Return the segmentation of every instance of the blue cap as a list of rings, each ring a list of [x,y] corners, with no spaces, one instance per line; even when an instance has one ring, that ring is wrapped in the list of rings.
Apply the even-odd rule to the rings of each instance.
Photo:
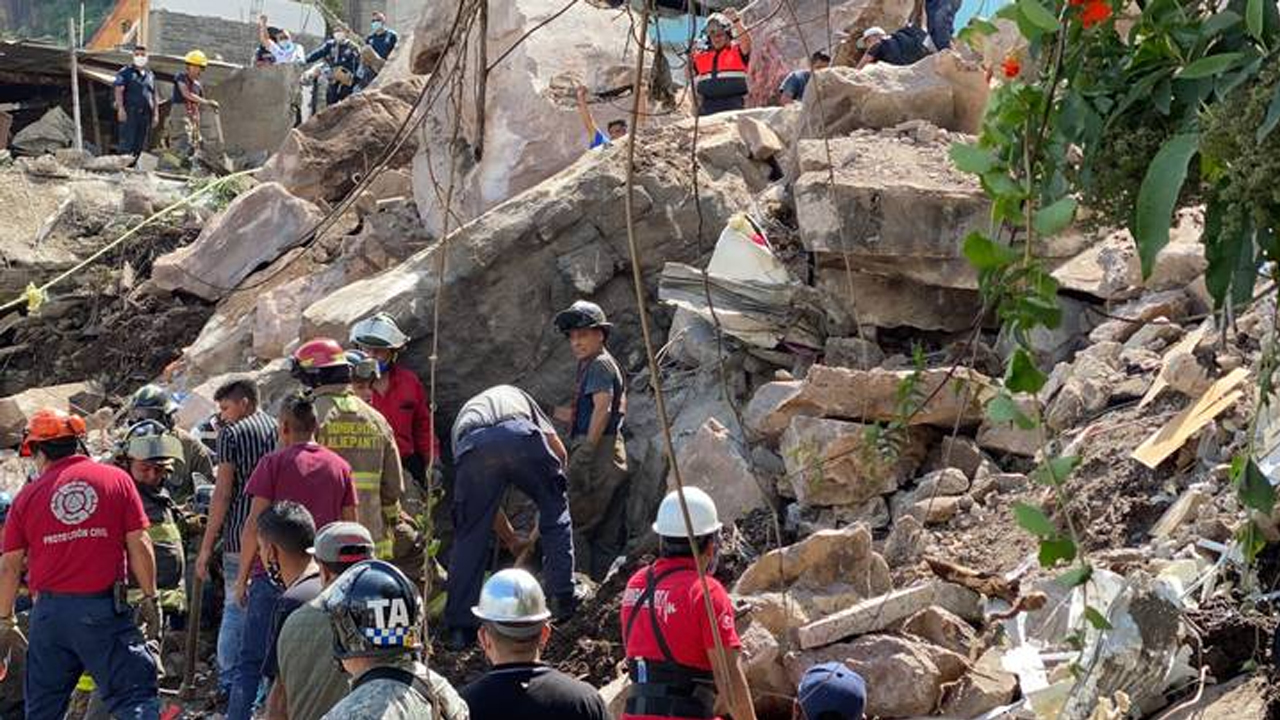
[[[809,668],[800,681],[797,700],[806,718],[815,719],[826,713],[850,720],[861,720],[866,702],[866,691],[864,679],[841,662],[826,662]]]

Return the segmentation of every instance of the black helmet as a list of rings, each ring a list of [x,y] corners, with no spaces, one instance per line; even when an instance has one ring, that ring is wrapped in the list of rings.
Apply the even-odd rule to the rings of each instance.
[[[179,409],[179,405],[168,391],[156,384],[149,384],[141,387],[130,397],[129,410],[130,415],[134,420],[153,419],[168,423],[172,415]]]
[[[584,300],[580,300],[575,302],[568,308],[558,313],[555,317],[554,322],[557,329],[562,333],[567,335],[571,330],[598,328],[604,331],[606,338],[613,325],[607,321],[605,313],[597,304]]]
[[[329,616],[334,635],[334,655],[339,659],[359,657],[398,656],[420,648],[419,629],[421,606],[415,587],[399,569],[384,561],[370,560],[356,564],[344,572],[321,595],[322,607]]]

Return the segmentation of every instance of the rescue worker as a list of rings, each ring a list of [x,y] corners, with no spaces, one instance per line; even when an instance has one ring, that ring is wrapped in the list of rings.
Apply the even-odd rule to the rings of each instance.
[[[352,681],[351,692],[324,715],[324,720],[414,720],[438,716],[448,720],[468,720],[467,706],[447,680],[419,663],[415,657],[423,645],[419,636],[422,607],[415,587],[397,568],[385,562],[374,560],[355,564],[324,590],[319,600],[329,617],[334,636],[333,654]]]
[[[358,85],[361,89],[368,87],[381,71],[398,42],[398,34],[386,26],[386,18],[384,12],[374,11],[371,17],[370,28],[371,32],[366,38],[364,47],[360,50],[360,63]]]
[[[659,559],[631,576],[621,603],[621,628],[632,686],[623,718],[657,717],[686,718],[714,718],[718,701],[722,702],[735,720],[756,720],[750,690],[740,659],[740,642],[734,623],[734,608],[722,584],[710,575],[715,565],[721,526],[713,499],[699,488],[687,487],[684,492],[694,536],[691,543],[686,529],[678,492],[670,492],[661,502],[653,528],[659,539]],[[697,570],[695,554],[702,559],[715,620],[708,619],[702,585]],[[724,656],[715,648],[717,634]]]
[[[161,609],[166,613],[182,613],[186,606],[184,587],[185,555],[182,536],[177,520],[177,505],[167,489],[169,477],[178,462],[182,460],[183,449],[179,441],[158,421],[145,420],[129,428],[121,445],[118,461],[134,481],[150,525],[147,532],[152,544],[156,561],[156,582]]]
[[[607,707],[596,689],[541,662],[541,653],[551,635],[550,616],[543,592],[536,579],[527,571],[513,568],[497,572],[485,583],[477,605],[471,611],[483,623],[479,631],[479,643],[492,667],[486,675],[462,689],[460,694],[469,706],[471,720],[505,720],[512,717],[512,708],[519,708],[520,720],[607,720],[610,716]]]
[[[709,17],[705,29],[705,45],[692,53],[690,67],[697,100],[697,113],[704,116],[727,111],[744,109],[748,89],[747,74],[751,48],[751,39],[736,10],[731,8]]]
[[[627,467],[626,449],[621,430],[626,410],[626,388],[620,366],[605,347],[612,327],[599,305],[580,300],[555,316],[554,324],[567,338],[577,363],[577,376],[572,405],[556,409],[556,418],[569,424],[570,458],[568,464],[569,496],[573,524],[575,557],[579,569],[597,580],[604,575],[617,556],[623,554]]]
[[[214,481],[214,465],[213,454],[205,443],[192,434],[176,425],[176,416],[179,406],[168,391],[153,383],[141,387],[131,396],[128,415],[132,423],[150,419],[161,423],[181,444],[182,454],[165,483],[175,502],[180,504],[188,501],[197,485],[210,484]]]
[[[357,491],[357,518],[375,538],[377,557],[389,560],[392,556],[394,530],[401,516],[400,499],[403,492],[402,471],[392,429],[378,411],[355,395],[351,385],[352,369],[341,346],[330,338],[318,338],[302,344],[292,355],[293,376],[313,391],[318,424],[317,441],[341,456],[351,467]]]
[[[185,68],[174,76],[174,89],[171,101],[173,108],[184,107],[184,112],[181,116],[181,131],[177,138],[186,143],[185,152],[192,155],[200,149],[202,142],[201,127],[202,109],[206,106],[216,112],[219,107],[217,101],[205,97],[200,77],[208,64],[208,59],[202,51],[197,49],[188,52],[184,58]],[[177,113],[171,113],[171,117],[177,117]],[[180,122],[175,119],[172,123]]]
[[[25,674],[24,659],[21,653],[10,654],[8,663],[5,667],[4,677],[0,677],[0,718],[20,718],[25,717],[23,693],[23,687]],[[12,496],[7,492],[0,492],[0,538],[3,538],[3,530],[12,502]],[[21,621],[26,619],[26,611],[30,609],[30,597],[20,593],[15,604],[15,608]],[[25,627],[25,621],[21,624]]]
[[[26,717],[31,720],[61,720],[80,673],[87,670],[115,718],[158,718],[157,665],[134,621],[124,590],[125,567],[132,573],[143,593],[138,610],[151,641],[159,638],[162,617],[157,598],[154,551],[146,531],[149,525],[138,491],[126,472],[93,461],[84,454],[85,420],[48,407],[30,416],[20,454],[34,459],[40,477],[25,486],[14,501],[5,527],[4,552],[0,565],[0,655],[26,652]],[[37,598],[31,617],[29,645],[17,627],[13,603],[25,569],[29,586]]]
[[[796,697],[793,703],[793,720],[863,720],[866,701],[866,689],[864,679],[843,663],[833,661],[815,665],[806,670],[799,684]]]
[[[396,443],[404,470],[424,488],[428,486],[426,469],[432,457],[439,458],[439,442],[435,436],[430,406],[426,391],[417,375],[397,362],[399,355],[410,339],[387,313],[379,313],[354,324],[350,333],[350,342],[377,362],[378,377],[372,381],[373,398],[370,404],[383,415],[394,431]]]
[[[136,45],[133,51],[132,63],[118,71],[113,83],[114,89],[114,104],[119,124],[119,152],[136,158],[148,148],[150,131],[159,124],[159,112],[156,94],[154,73],[147,67],[148,61],[147,50],[143,45]]]
[[[491,532],[508,486],[515,486],[538,506],[543,562],[558,619],[572,614],[575,605],[572,572],[574,560],[573,531],[564,468],[568,455],[552,424],[531,396],[512,385],[493,386],[467,401],[459,412],[451,434],[457,471],[453,502],[454,540],[449,567],[445,622],[448,629],[446,641],[450,649],[462,649],[474,642],[477,622],[469,609],[478,601],[490,553]]]
[[[348,38],[345,29],[339,27],[319,48],[305,57],[305,65],[311,65],[322,59],[329,75],[329,84],[326,97],[327,105],[334,105],[350,96],[354,90],[359,68],[360,54],[359,48]]]
[[[347,359],[352,368],[352,387],[357,396],[366,402],[372,404],[373,396],[373,384],[380,376],[378,361],[362,351],[348,349],[346,353]],[[402,458],[402,467],[404,466]]]

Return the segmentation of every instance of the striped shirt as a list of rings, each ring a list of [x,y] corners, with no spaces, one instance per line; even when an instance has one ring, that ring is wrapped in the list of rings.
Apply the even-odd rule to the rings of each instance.
[[[240,549],[240,535],[249,513],[251,498],[244,492],[247,482],[261,458],[276,449],[278,438],[277,424],[274,418],[259,409],[251,415],[221,429],[217,441],[217,456],[221,463],[231,463],[234,468],[234,482],[231,503],[222,528],[224,552],[238,553]]]

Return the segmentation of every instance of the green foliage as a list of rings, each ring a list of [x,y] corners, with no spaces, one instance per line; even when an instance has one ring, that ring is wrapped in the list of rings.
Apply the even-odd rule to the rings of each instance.
[[[1087,621],[1097,630],[1111,630],[1112,626],[1105,616],[1095,608],[1091,606],[1086,606],[1084,614]]]
[[[1168,243],[1172,216],[1179,193],[1186,177],[1188,164],[1198,148],[1199,138],[1198,134],[1179,134],[1167,141],[1160,149],[1153,160],[1140,187],[1135,210],[1134,235],[1138,247],[1144,277],[1149,277],[1154,267],[1156,256]]]
[[[1238,496],[1244,506],[1268,516],[1273,510],[1276,500],[1275,489],[1251,457],[1238,456],[1232,460],[1231,477],[1233,482],[1237,487]]]
[[[1030,475],[1030,479],[1039,484],[1054,487],[1061,487],[1079,464],[1081,460],[1078,456],[1060,456],[1051,459],[1036,468]]]

